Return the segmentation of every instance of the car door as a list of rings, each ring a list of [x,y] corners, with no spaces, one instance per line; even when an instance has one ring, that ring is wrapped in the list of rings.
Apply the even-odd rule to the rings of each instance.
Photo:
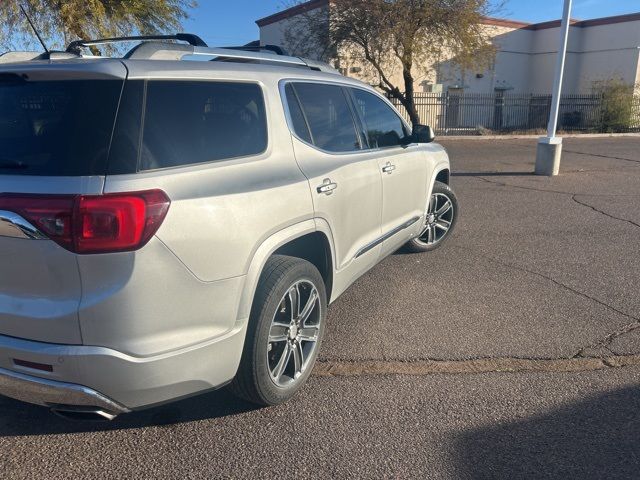
[[[285,83],[282,88],[289,123],[293,133],[293,142],[296,159],[301,169],[309,181],[316,217],[328,224],[333,237],[335,260],[334,299],[355,279],[374,265],[379,259],[381,248],[379,240],[381,236],[382,186],[382,177],[377,160],[365,151],[358,123],[346,91],[339,85],[298,81]]]
[[[382,175],[383,195],[381,229],[384,239],[381,255],[387,255],[396,250],[412,237],[420,227],[422,218],[426,210],[428,185],[431,173],[427,153],[416,144],[408,143],[410,132],[408,127],[389,103],[378,95],[360,88],[350,88],[355,108],[362,121],[370,149],[376,153],[378,167]]]

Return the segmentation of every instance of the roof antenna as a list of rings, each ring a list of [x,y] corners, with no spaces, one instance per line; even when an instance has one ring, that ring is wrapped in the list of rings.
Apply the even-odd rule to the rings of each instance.
[[[40,35],[38,31],[31,20],[24,7],[20,4],[20,8],[22,12],[26,18],[37,38],[48,55],[50,52]]]

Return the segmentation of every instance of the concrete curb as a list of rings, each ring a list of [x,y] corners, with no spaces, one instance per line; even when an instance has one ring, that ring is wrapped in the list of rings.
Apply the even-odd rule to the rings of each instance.
[[[473,135],[467,136],[461,135],[449,136],[441,135],[437,137],[437,141],[448,140],[517,140],[519,139],[534,140],[545,136],[543,135],[488,135],[484,136],[480,135]],[[558,137],[565,138],[604,138],[627,137],[635,137],[640,138],[640,133],[613,133],[609,134],[574,134],[558,135]]]

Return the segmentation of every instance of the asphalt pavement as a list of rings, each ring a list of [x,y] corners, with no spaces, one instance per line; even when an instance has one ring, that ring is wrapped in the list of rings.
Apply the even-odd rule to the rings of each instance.
[[[423,478],[505,479],[520,478],[637,478],[640,474],[640,294],[640,137],[567,138],[560,177],[534,177],[535,140],[441,140],[450,153],[454,174],[451,184],[459,195],[462,210],[456,233],[441,250],[424,255],[394,254],[363,277],[329,309],[328,326],[317,373],[296,399],[277,408],[257,409],[221,391],[122,417],[109,424],[70,423],[50,415],[45,409],[0,398],[0,469],[3,478]],[[536,365],[530,372],[522,365]]]

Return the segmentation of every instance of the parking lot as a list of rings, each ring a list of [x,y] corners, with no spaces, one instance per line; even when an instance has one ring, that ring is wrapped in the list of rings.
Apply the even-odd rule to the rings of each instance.
[[[420,255],[396,253],[369,272],[330,308],[327,331],[316,373],[298,397],[283,406],[259,410],[221,391],[120,418],[110,424],[69,423],[51,415],[45,409],[0,398],[0,470],[6,478],[333,478],[637,478],[640,464],[640,137],[566,138],[561,177],[551,178],[532,176],[536,139],[484,140],[443,140],[453,161],[452,185],[459,195],[462,212],[455,236],[438,252]]]

